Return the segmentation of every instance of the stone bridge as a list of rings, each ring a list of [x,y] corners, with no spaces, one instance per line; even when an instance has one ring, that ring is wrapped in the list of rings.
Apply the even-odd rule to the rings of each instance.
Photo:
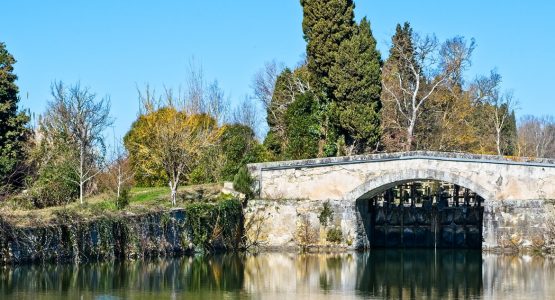
[[[297,247],[302,243],[323,247],[339,246],[326,241],[326,233],[330,226],[323,226],[318,218],[325,202],[333,208],[334,226],[340,228],[343,234],[340,246],[348,248],[363,248],[370,247],[363,223],[364,214],[357,209],[356,202],[362,199],[368,199],[389,188],[410,181],[427,179],[448,182],[470,189],[484,199],[482,248],[486,249],[502,247],[528,247],[545,246],[553,236],[552,216],[555,197],[555,160],[506,157],[457,153],[425,152],[424,151],[352,156],[250,164],[248,169],[255,180],[254,185],[257,199],[248,203],[247,216],[264,216],[265,220],[258,230],[257,237],[266,247]],[[304,226],[313,228],[315,237],[305,235],[304,240],[298,236]]]

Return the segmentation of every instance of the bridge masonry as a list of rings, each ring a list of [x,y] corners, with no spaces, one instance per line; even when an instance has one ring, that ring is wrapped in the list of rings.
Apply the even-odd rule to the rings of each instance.
[[[448,182],[469,188],[485,199],[482,232],[482,249],[489,250],[552,247],[555,236],[555,160],[522,158],[510,158],[498,156],[416,151],[408,152],[249,164],[249,170],[254,180],[256,199],[249,201],[245,211],[248,226],[247,231],[249,238],[267,248],[288,248],[295,249],[301,246],[358,249],[371,247],[364,224],[366,212],[357,207],[357,200],[368,199],[389,188],[408,181],[428,179]],[[330,229],[340,229],[341,235],[340,241],[330,242],[327,237]],[[331,212],[331,222],[321,222],[321,212],[326,208]]]

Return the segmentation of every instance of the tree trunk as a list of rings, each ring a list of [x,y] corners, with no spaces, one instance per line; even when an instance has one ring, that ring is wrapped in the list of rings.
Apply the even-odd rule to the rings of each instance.
[[[498,155],[502,155],[501,150],[500,142],[501,138],[501,131],[500,129],[496,129],[497,133],[496,139],[496,143]]]
[[[407,139],[405,149],[407,151],[411,151],[412,149],[412,145],[414,137],[413,136],[414,125],[412,121],[411,124],[407,129]]]
[[[84,147],[82,144],[80,147],[80,167],[79,176],[80,196],[80,204],[83,204],[84,202],[83,190],[84,180]]]
[[[171,191],[171,200],[172,206],[176,206],[177,188],[177,182],[172,182],[170,179],[169,184]]]

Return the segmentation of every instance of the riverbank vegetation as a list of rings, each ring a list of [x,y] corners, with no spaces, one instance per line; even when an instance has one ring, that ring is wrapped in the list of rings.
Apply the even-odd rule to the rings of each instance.
[[[288,67],[269,61],[252,79],[253,94],[233,107],[216,80],[209,82],[204,77],[201,67],[191,64],[184,90],[166,89],[160,93],[147,86],[138,88],[137,98],[141,104],[137,118],[124,138],[109,137],[108,130],[113,122],[109,96],[100,97],[90,88],[78,83],[53,82],[50,99],[44,113],[31,123],[30,113],[20,107],[14,57],[5,44],[0,43],[0,197],[3,216],[31,224],[38,220],[47,221],[64,212],[73,211],[86,217],[105,214],[125,214],[151,209],[165,209],[224,197],[214,188],[224,181],[235,181],[237,190],[249,197],[253,197],[246,165],[254,162],[415,150],[451,151],[516,156],[555,157],[555,122],[551,116],[530,116],[516,117],[517,101],[510,92],[501,89],[502,76],[494,69],[488,74],[467,74],[476,48],[475,40],[456,35],[442,42],[432,34],[420,34],[407,22],[398,24],[387,54],[378,52],[370,21],[365,18],[355,21],[353,0],[302,0],[303,28],[307,57],[295,67]],[[257,110],[258,104],[263,106],[269,131],[264,132]],[[190,196],[197,186],[208,187],[209,195]],[[135,99],[116,99],[129,102]]]

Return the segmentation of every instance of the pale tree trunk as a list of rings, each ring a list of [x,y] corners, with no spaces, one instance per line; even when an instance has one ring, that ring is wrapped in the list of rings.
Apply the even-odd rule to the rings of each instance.
[[[413,118],[410,121],[410,123],[408,127],[407,128],[407,138],[406,151],[411,151],[412,149],[412,145],[414,138],[414,129],[416,120],[416,116],[417,115],[413,114]]]
[[[501,148],[501,128],[497,128],[496,131],[496,141],[497,151],[498,155],[502,155]]]
[[[81,145],[80,148],[80,172],[79,176],[80,196],[80,204],[83,204],[84,202],[84,176],[85,178],[84,171],[84,146]]]
[[[117,184],[117,198],[119,201],[120,196],[120,192],[122,183],[121,166],[118,165],[118,169]]]
[[[178,183],[179,179],[177,178],[175,178],[169,181],[169,185],[171,192],[171,200],[172,206],[176,206],[177,194]]]

